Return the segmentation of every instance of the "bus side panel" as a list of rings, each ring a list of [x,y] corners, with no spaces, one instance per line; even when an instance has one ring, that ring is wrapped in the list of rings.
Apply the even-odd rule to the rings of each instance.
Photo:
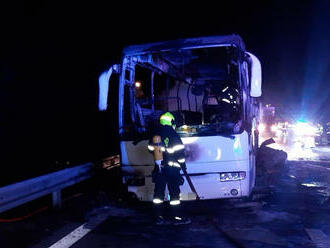
[[[224,182],[220,181],[220,172],[224,172],[243,171],[247,168],[248,160],[242,160],[244,161],[227,162],[223,162],[220,167],[218,173],[192,174],[190,176],[195,188],[201,199],[210,199],[229,198],[247,196],[249,193],[249,173],[247,173],[246,178],[242,180],[232,181],[226,181]],[[191,190],[186,180],[185,179],[185,183],[180,187],[181,191],[181,196],[182,200],[194,200],[195,196]],[[230,192],[233,190],[237,190],[237,195],[234,195]],[[212,165],[216,167],[216,164]]]
[[[121,167],[123,174],[123,178],[124,182],[129,178],[142,179],[143,183],[142,184],[138,183],[136,186],[134,183],[128,185],[128,192],[134,193],[139,200],[144,201],[152,201],[154,188],[154,183],[152,183],[152,179],[151,175],[154,168],[154,162],[153,155],[147,150],[148,141],[144,140],[134,145],[132,141],[124,141],[120,142],[121,156]]]
[[[239,170],[248,172],[249,168],[249,150],[248,133],[244,131],[242,134],[235,135],[234,139],[226,137],[218,136],[190,137],[182,138],[185,148],[187,169],[189,173],[207,173],[223,171],[228,171],[227,169],[226,162],[236,162],[237,166],[230,169],[235,172]],[[248,161],[242,165],[239,161],[244,161]]]
[[[148,143],[148,141],[146,140],[142,140],[135,145],[134,146],[133,141],[122,141],[120,144],[121,153],[122,159],[122,164],[125,165],[130,165],[137,166],[148,165],[153,166],[154,164],[153,154],[149,152],[147,147]]]
[[[185,144],[187,161],[187,169],[189,173],[197,191],[202,199],[211,199],[237,197],[248,196],[254,184],[254,179],[253,175],[254,165],[250,157],[249,149],[248,134],[245,132],[239,135],[235,135],[235,139],[218,136],[196,137],[182,138]],[[146,201],[150,201],[152,198],[154,186],[151,179],[151,174],[154,167],[153,155],[147,150],[148,141],[144,140],[134,145],[132,141],[121,141],[121,148],[122,169],[125,175],[132,175],[145,178],[145,183],[142,185],[129,185],[128,191],[135,193],[140,200]],[[237,172],[242,170],[247,174],[244,180],[220,182],[220,172]],[[191,200],[195,199],[195,195],[191,190],[186,180],[181,187],[181,200]],[[233,195],[231,190],[237,190],[237,194]]]

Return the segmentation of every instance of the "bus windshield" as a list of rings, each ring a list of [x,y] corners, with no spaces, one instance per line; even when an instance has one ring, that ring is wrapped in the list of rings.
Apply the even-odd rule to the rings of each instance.
[[[157,123],[159,116],[166,111],[172,112],[176,119],[176,130],[182,136],[232,135],[241,131],[242,107],[242,93],[239,81],[238,49],[232,46],[215,47],[173,50],[134,56],[130,61],[134,61],[134,77],[131,82],[127,81],[132,87],[127,87],[133,97],[127,97],[126,110],[131,109],[132,118],[137,126],[141,127],[137,132],[143,132],[154,127]]]

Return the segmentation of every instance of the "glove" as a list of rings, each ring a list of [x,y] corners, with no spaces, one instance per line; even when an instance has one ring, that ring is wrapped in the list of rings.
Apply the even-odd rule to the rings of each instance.
[[[163,160],[155,160],[155,163],[158,167],[158,171],[161,172],[162,166],[161,167],[162,161]]]
[[[182,169],[182,170],[186,170],[187,169],[186,164],[187,163],[180,163],[180,165]]]

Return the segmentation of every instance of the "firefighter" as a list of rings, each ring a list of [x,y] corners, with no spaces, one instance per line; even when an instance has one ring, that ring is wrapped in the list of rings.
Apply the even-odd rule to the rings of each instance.
[[[177,216],[180,204],[181,204],[180,197],[180,185],[183,185],[184,180],[180,173],[181,168],[185,168],[184,146],[179,136],[175,131],[175,118],[169,111],[160,116],[160,124],[159,126],[152,135],[148,147],[149,151],[153,153],[155,162],[155,166],[152,175],[152,179],[155,184],[153,200],[154,207],[157,217],[157,225],[166,222],[161,212],[163,212],[163,204],[165,196],[165,187],[168,186],[169,194],[170,197],[169,202],[172,214],[171,213],[170,220],[177,224],[186,224],[191,222],[188,218]]]

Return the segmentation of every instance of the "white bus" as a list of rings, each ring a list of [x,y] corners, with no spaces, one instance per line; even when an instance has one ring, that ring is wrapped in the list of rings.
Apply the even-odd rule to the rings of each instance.
[[[176,117],[176,130],[179,134],[185,146],[185,150],[187,171],[201,199],[236,198],[249,196],[255,184],[255,153],[258,146],[257,140],[258,106],[258,99],[261,95],[261,66],[259,60],[253,54],[246,52],[244,43],[239,35],[228,35],[185,39],[126,47],[123,51],[121,64],[112,66],[109,70],[100,76],[99,83],[100,92],[99,97],[99,110],[107,110],[108,89],[116,88],[109,84],[112,73],[119,73],[118,98],[118,119],[120,142],[120,155],[123,180],[128,187],[128,191],[134,193],[140,201],[152,201],[154,186],[152,182],[151,173],[154,167],[153,155],[147,149],[150,132],[157,124],[160,115],[168,110]],[[193,200],[197,197],[191,190],[186,181],[181,187],[180,200]]]

